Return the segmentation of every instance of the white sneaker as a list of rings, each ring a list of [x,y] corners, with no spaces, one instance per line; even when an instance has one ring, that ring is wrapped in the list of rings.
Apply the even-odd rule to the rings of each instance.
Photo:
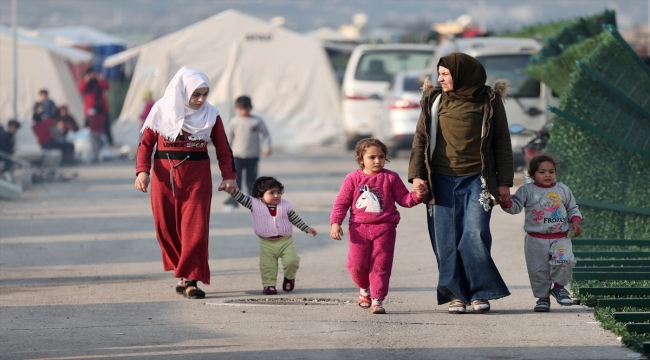
[[[490,310],[490,304],[488,300],[475,300],[471,302],[473,303],[472,304],[474,311],[481,312],[486,312]]]
[[[462,314],[466,312],[466,308],[462,301],[459,299],[455,299],[450,302],[448,310],[448,313],[453,314]]]

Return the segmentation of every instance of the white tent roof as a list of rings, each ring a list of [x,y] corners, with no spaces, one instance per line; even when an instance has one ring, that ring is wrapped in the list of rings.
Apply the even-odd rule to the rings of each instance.
[[[91,46],[114,45],[126,45],[126,41],[89,26],[83,25],[78,26],[42,28],[33,30],[33,34],[40,37],[44,37],[50,39],[58,44],[65,46]]]
[[[325,51],[317,41],[285,29],[275,27],[267,23],[233,10],[228,10],[134,49],[126,51],[125,59],[139,52],[139,58],[120,117],[114,128],[114,140],[123,145],[138,145],[140,122],[138,118],[143,108],[141,97],[142,90],[151,90],[155,99],[162,96],[168,83],[179,68],[189,66],[205,72],[211,81],[211,89],[207,101],[217,107],[225,124],[234,114],[234,99],[243,94],[251,96],[254,108],[252,113],[259,116],[267,123],[275,145],[294,146],[318,143],[328,138],[342,134],[339,86]]]
[[[40,38],[32,35],[27,31],[19,30],[17,34],[17,38],[21,44],[28,44],[45,49],[57,56],[65,60],[75,63],[85,62],[92,59],[92,54],[86,51],[68,47],[57,44],[47,39]],[[0,24],[0,34],[10,38],[13,36],[11,28],[5,25]]]
[[[19,31],[17,35],[17,64],[18,92],[17,96],[18,120],[22,122],[23,126],[17,135],[17,153],[36,144],[36,140],[31,131],[31,117],[33,104],[37,101],[39,89],[47,89],[50,97],[57,105],[67,105],[71,114],[77,121],[79,125],[83,125],[83,105],[67,61],[78,62],[83,62],[91,59],[91,54],[81,50],[63,47],[43,39],[31,37]],[[11,30],[4,26],[0,26],[0,122],[5,124],[7,120],[14,116],[13,111],[14,92],[13,85],[14,74],[13,41]]]

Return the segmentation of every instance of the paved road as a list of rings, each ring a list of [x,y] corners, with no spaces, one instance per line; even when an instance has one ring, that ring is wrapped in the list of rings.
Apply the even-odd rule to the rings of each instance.
[[[257,241],[252,232],[249,214],[241,208],[232,213],[222,213],[223,192],[213,195],[210,243],[212,278],[205,300],[187,300],[174,293],[175,280],[162,271],[159,249],[154,234],[148,195],[133,190],[134,163],[126,160],[75,168],[80,177],[72,181],[34,187],[18,201],[0,203],[0,359],[103,359],[120,358],[173,359],[217,358],[222,359],[542,359],[629,359],[637,356],[619,344],[614,335],[601,329],[590,312],[578,306],[561,308],[553,304],[552,313],[542,314],[532,312],[534,301],[528,283],[523,254],[523,217],[508,215],[497,209],[493,214],[494,258],[513,295],[493,302],[490,314],[450,315],[435,302],[436,265],[426,232],[424,206],[403,209],[390,292],[385,304],[388,315],[373,315],[355,305],[356,291],[345,269],[347,244],[329,239],[329,211],[344,175],[356,167],[352,154],[322,147],[297,154],[278,154],[261,162],[261,174],[277,176],[285,185],[285,197],[292,202],[297,212],[321,233],[315,238],[299,232],[294,238],[301,260],[296,291],[271,297],[261,295]],[[405,177],[407,162],[400,157],[387,165]],[[219,178],[213,165],[215,184]]]

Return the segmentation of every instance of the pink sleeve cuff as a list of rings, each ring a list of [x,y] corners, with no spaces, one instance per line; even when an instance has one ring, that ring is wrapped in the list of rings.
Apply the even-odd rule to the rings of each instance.
[[[580,223],[581,222],[581,218],[577,216],[573,216],[575,217],[572,217],[571,222],[572,223],[576,222]]]
[[[512,207],[512,201],[508,201],[504,206],[502,203],[501,207],[502,205],[502,208],[504,208],[508,209]]]

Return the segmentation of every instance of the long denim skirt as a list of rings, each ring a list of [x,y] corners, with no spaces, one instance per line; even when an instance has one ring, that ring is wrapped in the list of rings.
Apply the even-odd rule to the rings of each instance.
[[[430,238],[438,264],[439,278],[437,288],[438,303],[443,304],[457,298],[469,306],[473,300],[487,300],[496,299],[511,295],[490,255],[492,239],[489,226],[492,208],[486,211],[478,199],[482,191],[480,174],[464,176],[450,176],[433,174],[433,193],[435,197],[435,205],[428,207],[428,227]]]

